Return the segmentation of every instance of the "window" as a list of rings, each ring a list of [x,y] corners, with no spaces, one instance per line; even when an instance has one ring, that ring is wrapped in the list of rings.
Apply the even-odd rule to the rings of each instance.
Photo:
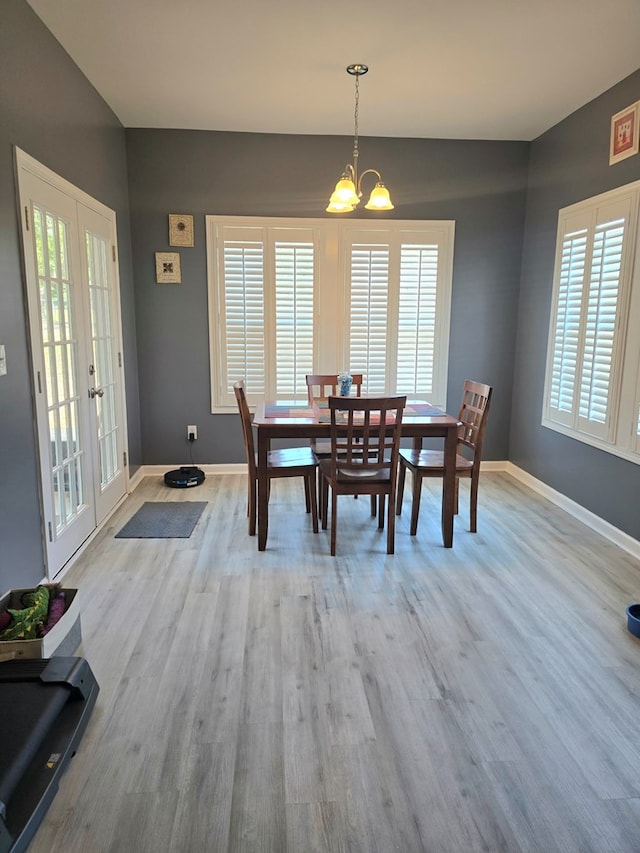
[[[640,183],[635,183],[561,210],[559,216],[556,262],[548,350],[544,402],[543,425],[637,462],[640,449],[640,389],[638,368],[640,353],[640,285],[634,272],[638,234],[638,209],[640,197]]]
[[[364,394],[403,393],[445,406],[446,393],[454,222],[365,222],[321,220],[292,220],[207,216],[207,238],[212,395],[212,411],[235,409],[233,382],[244,377],[249,399],[306,400],[305,373],[334,373],[346,368],[364,374]]]

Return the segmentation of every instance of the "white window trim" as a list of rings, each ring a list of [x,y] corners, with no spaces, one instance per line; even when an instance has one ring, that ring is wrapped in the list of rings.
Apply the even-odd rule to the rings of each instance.
[[[399,220],[356,220],[244,217],[206,215],[208,300],[211,392],[211,413],[229,413],[235,411],[235,401],[219,404],[225,395],[225,377],[221,376],[222,354],[220,350],[221,338],[218,332],[222,316],[222,300],[219,290],[219,270],[221,261],[218,256],[217,233],[219,227],[302,229],[313,232],[318,252],[316,267],[314,320],[317,332],[314,348],[314,372],[329,373],[349,366],[349,337],[347,324],[334,319],[349,316],[348,260],[347,241],[355,235],[372,235],[391,232],[392,238],[400,243],[410,241],[413,235],[433,234],[440,248],[438,259],[438,287],[436,317],[436,355],[434,367],[434,388],[438,388],[437,399],[430,400],[434,405],[446,407],[446,400],[455,221]],[[270,329],[266,322],[265,329],[267,352],[274,343],[269,341]],[[265,308],[274,297],[265,293]],[[387,382],[393,365],[387,364]]]
[[[553,289],[549,325],[542,420],[542,425],[564,435],[640,465],[640,217],[640,180],[567,207],[559,210]],[[613,355],[612,380],[609,392],[611,407],[610,417],[597,435],[598,429],[592,426],[590,433],[581,428],[579,411],[572,417],[553,412],[550,405],[554,349],[554,336],[564,236],[571,232],[570,222],[581,222],[590,218],[593,225],[596,210],[626,200],[630,201],[628,226],[625,230],[625,245],[620,278],[620,300],[616,326],[617,338]]]

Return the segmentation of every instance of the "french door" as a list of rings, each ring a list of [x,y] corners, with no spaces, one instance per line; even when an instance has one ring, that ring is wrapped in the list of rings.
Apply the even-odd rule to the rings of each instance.
[[[49,579],[54,577],[95,529],[105,519],[127,491],[126,440],[118,276],[116,258],[115,214],[17,149],[16,154],[23,239],[39,455],[44,538]]]

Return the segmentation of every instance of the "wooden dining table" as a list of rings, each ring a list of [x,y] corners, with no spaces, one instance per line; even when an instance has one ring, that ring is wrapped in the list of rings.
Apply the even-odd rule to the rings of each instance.
[[[258,549],[263,552],[266,548],[268,533],[268,506],[269,484],[267,474],[267,460],[272,441],[276,439],[330,439],[330,420],[327,411],[305,403],[260,401],[256,404],[253,422],[257,435],[258,509]],[[452,548],[455,501],[455,466],[458,430],[460,423],[458,419],[424,401],[409,401],[404,410],[402,422],[402,436],[413,438],[414,447],[420,448],[424,438],[444,438],[444,468],[441,521],[443,542],[445,548]]]

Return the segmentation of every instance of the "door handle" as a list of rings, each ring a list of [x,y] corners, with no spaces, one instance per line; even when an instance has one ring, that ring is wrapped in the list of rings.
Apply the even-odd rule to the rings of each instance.
[[[96,389],[92,387],[89,391],[89,395],[92,399],[96,397],[96,396],[101,398],[104,394],[104,390],[101,388]]]

